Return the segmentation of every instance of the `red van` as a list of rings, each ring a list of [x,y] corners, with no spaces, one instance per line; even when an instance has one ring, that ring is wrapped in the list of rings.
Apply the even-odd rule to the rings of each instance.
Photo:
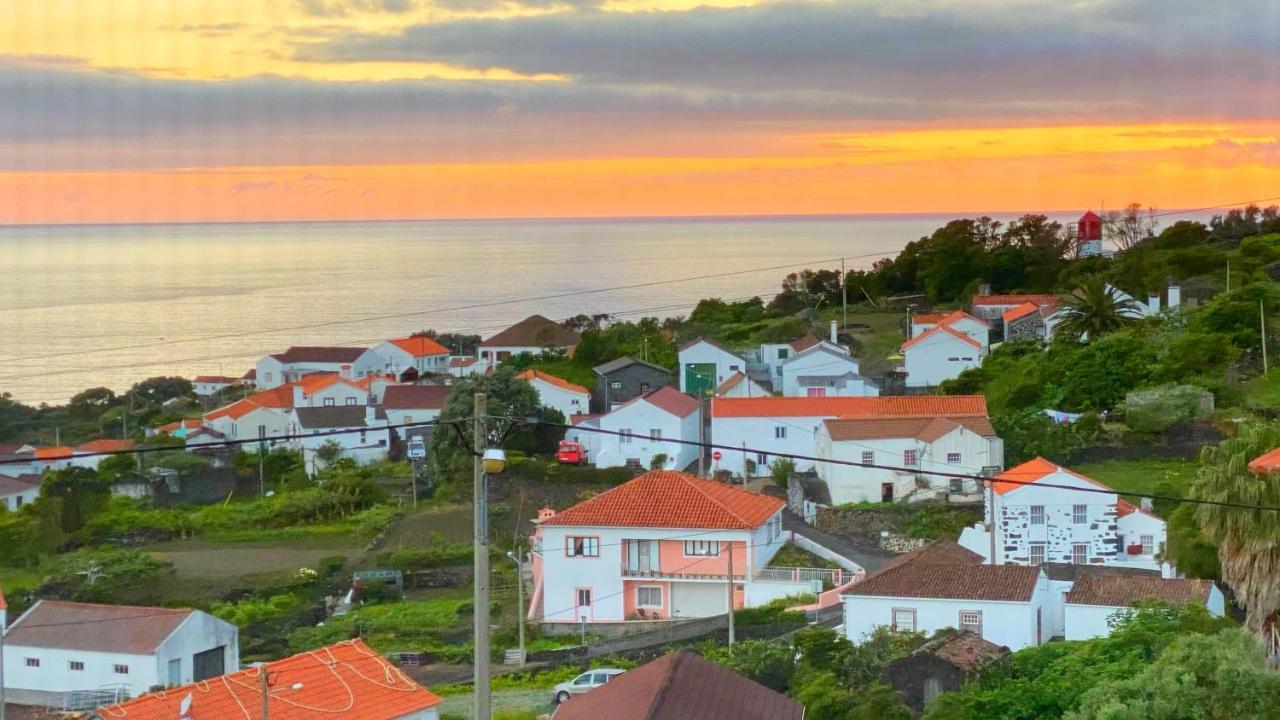
[[[568,441],[561,441],[559,444],[556,459],[559,464],[574,465],[584,465],[588,464],[587,450],[581,443]]]

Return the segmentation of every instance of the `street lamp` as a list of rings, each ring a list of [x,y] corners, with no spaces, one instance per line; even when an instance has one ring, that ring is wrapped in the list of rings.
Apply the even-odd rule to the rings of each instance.
[[[474,608],[473,619],[475,680],[474,684],[473,717],[477,720],[491,720],[490,675],[490,631],[489,602],[490,590],[489,541],[487,507],[487,479],[490,474],[499,474],[506,468],[507,458],[503,449],[487,447],[487,396],[482,393],[475,393],[474,400],[473,454],[474,458],[473,478],[474,542]]]
[[[521,557],[511,550],[506,553],[508,558],[515,562],[517,569],[518,617],[518,637],[520,665],[524,665],[526,661],[525,626],[525,618],[523,584],[523,563]]]

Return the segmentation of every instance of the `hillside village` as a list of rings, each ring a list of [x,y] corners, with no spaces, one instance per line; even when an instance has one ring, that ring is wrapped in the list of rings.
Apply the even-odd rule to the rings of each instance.
[[[1104,232],[1127,219],[1086,213],[1069,229],[1030,215],[1001,230],[988,219],[955,221],[867,271],[793,273],[771,301],[704,300],[686,318],[626,320],[583,315],[561,321],[534,314],[485,339],[422,330],[366,347],[294,347],[262,357],[236,377],[153,378],[120,395],[97,387],[58,409],[0,401],[0,603],[5,701],[38,714],[153,718],[269,705],[272,718],[321,699],[324,668],[352,694],[352,718],[469,718],[473,604],[472,447],[503,452],[486,482],[493,687],[505,717],[597,717],[590,705],[653,696],[670,681],[673,718],[698,706],[695,681],[742,687],[716,717],[927,718],[1103,717],[1106,698],[1124,690],[1139,709],[1171,669],[1213,678],[1219,664],[1239,671],[1238,688],[1268,703],[1280,698],[1273,556],[1280,551],[1280,375],[1269,368],[1270,322],[1280,304],[1280,224],[1275,209],[1242,208],[1203,224],[1180,221],[1114,252],[1103,252]],[[475,395],[487,396],[486,435],[476,438]],[[579,698],[557,684],[604,685]],[[1026,689],[1052,673],[1061,683]],[[592,669],[627,670],[594,680]]]

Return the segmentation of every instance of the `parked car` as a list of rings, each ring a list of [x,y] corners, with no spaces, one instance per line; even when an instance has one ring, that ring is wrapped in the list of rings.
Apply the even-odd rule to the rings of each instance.
[[[605,684],[613,678],[625,672],[623,669],[610,668],[588,670],[571,681],[558,684],[554,688],[554,701],[558,703],[564,703],[575,695],[580,695]]]
[[[580,443],[569,441],[560,441],[556,457],[559,464],[576,465],[584,465],[588,464],[588,453],[586,448]]]
[[[414,437],[409,440],[407,456],[411,460],[423,460],[426,456],[426,446],[424,440],[420,437]]]

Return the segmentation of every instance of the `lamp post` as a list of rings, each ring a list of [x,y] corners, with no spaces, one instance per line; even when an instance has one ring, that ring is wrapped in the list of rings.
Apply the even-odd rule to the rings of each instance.
[[[474,643],[474,691],[473,714],[475,720],[491,720],[490,675],[490,620],[489,616],[490,578],[487,506],[487,475],[501,473],[505,468],[506,460],[505,453],[500,449],[487,447],[487,396],[481,392],[474,395],[473,453],[474,457],[473,480],[474,534],[474,619],[473,627]]]
[[[518,620],[518,643],[520,659],[520,665],[524,665],[526,661],[525,626],[523,580],[523,561],[521,555],[508,550],[507,555],[516,565],[517,569]]]

